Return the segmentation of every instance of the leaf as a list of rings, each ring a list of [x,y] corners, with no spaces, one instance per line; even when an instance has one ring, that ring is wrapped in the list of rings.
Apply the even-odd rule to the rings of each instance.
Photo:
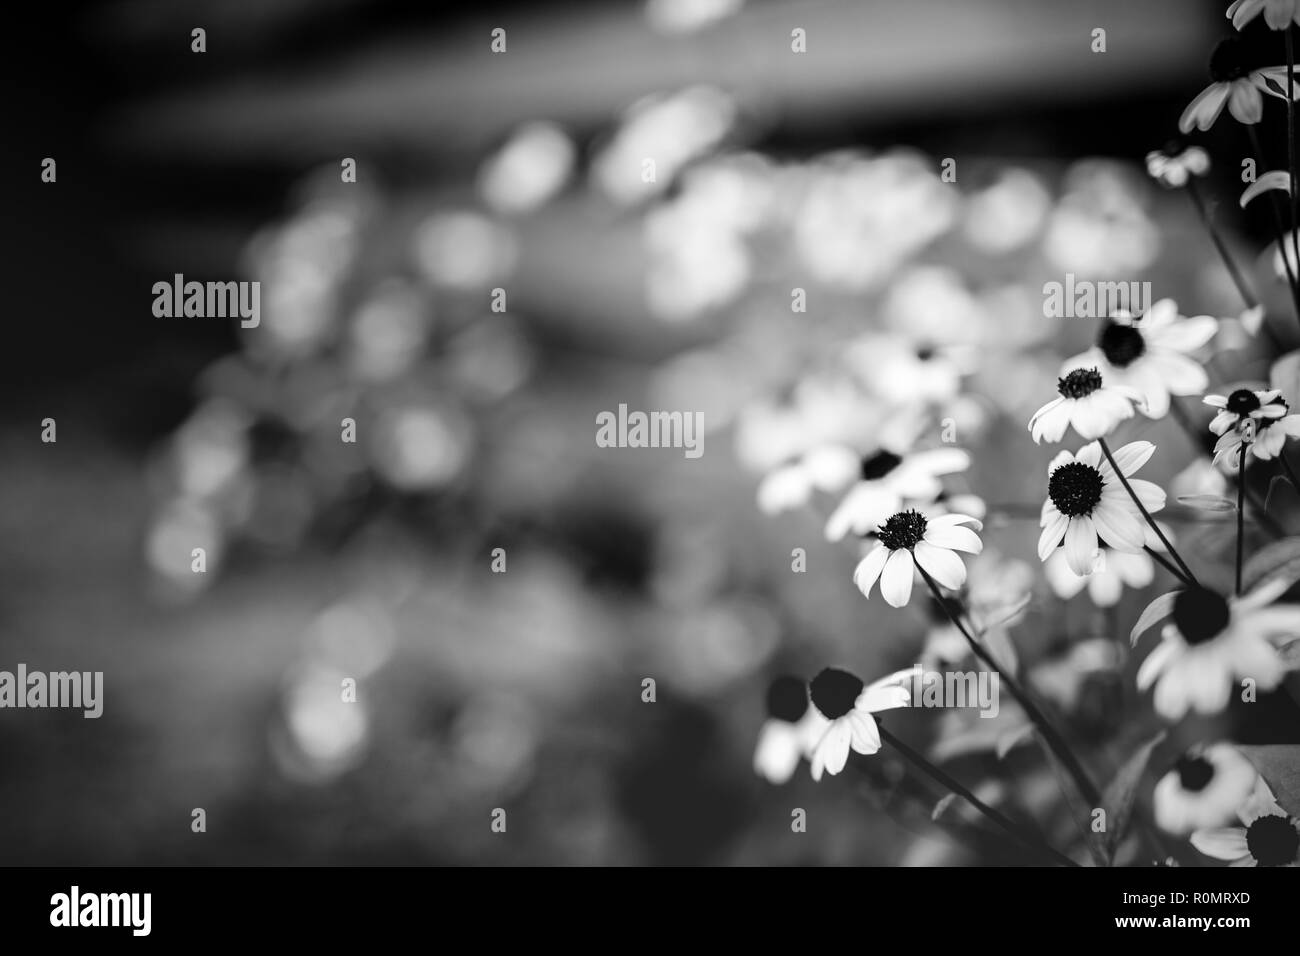
[[[1271,543],[1262,548],[1246,561],[1242,573],[1243,592],[1249,592],[1266,582],[1272,582],[1282,579],[1288,580],[1288,586],[1300,579],[1300,536],[1292,536]]]
[[[1032,600],[1032,592],[1022,596],[1019,600],[992,613],[984,624],[982,631],[987,631],[1008,623],[1012,621],[1026,609]]]
[[[1159,621],[1172,614],[1174,601],[1180,592],[1176,590],[1159,596],[1152,601],[1143,611],[1130,633],[1130,646],[1135,646],[1142,634]]]
[[[1124,764],[1102,794],[1102,805],[1106,813],[1106,830],[1100,835],[1103,851],[1110,866],[1115,854],[1130,820],[1137,793],[1146,770],[1152,752],[1165,739],[1167,731],[1162,731],[1141,746]]]
[[[1279,805],[1293,816],[1300,816],[1300,745],[1266,745],[1262,746],[1239,746],[1238,750],[1252,763],[1269,786]]]
[[[1279,484],[1285,485],[1290,484],[1289,478],[1284,475],[1275,475],[1270,481],[1264,502],[1264,511],[1268,511],[1271,505],[1273,496]]]
[[[1027,723],[1007,731],[998,737],[995,750],[997,758],[1001,761],[1013,749],[1020,744],[1026,742],[1032,737],[1035,729],[1033,723]]]
[[[1185,506],[1199,510],[1214,512],[1232,512],[1236,510],[1236,503],[1226,498],[1214,495],[1200,494],[1178,496],[1177,501]]]
[[[1288,171],[1275,171],[1265,172],[1242,193],[1239,202],[1242,209],[1252,200],[1265,192],[1273,190],[1280,190],[1290,194],[1290,176]]]

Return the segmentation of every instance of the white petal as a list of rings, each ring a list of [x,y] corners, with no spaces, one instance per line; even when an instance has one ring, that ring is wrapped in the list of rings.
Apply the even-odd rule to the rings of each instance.
[[[914,552],[915,562],[939,584],[951,590],[957,590],[964,584],[967,575],[965,565],[957,554],[952,551],[941,548],[922,540],[915,545]]]
[[[913,585],[914,569],[912,554],[904,549],[891,552],[883,570],[880,581],[881,593],[887,603],[896,608],[904,607],[909,601]]]
[[[881,747],[881,742],[876,722],[870,713],[855,709],[848,714],[847,718],[851,731],[851,747],[855,752],[865,755],[870,755],[879,751]]]
[[[1070,518],[1065,535],[1065,551],[1070,568],[1077,574],[1085,575],[1091,573],[1099,554],[1099,550],[1095,527],[1091,518],[1084,516]]]
[[[1038,555],[1041,561],[1046,561],[1059,544],[1067,532],[1069,520],[1065,515],[1057,512],[1044,527],[1038,543]]]
[[[878,544],[858,564],[853,575],[854,582],[865,597],[869,598],[872,589],[880,575],[891,552],[884,544]]]
[[[833,775],[842,771],[847,762],[851,733],[851,728],[845,720],[840,719],[832,722],[815,748],[811,762],[811,773],[815,781],[820,780],[824,769]]]
[[[962,551],[973,554],[981,553],[983,545],[977,534],[969,528],[960,526],[936,527],[929,524],[923,540],[938,547]]]
[[[1125,445],[1113,452],[1114,458],[1124,476],[1128,477],[1141,468],[1150,458],[1157,448],[1153,443],[1146,441],[1135,441]]]
[[[1190,841],[1197,850],[1206,855],[1221,860],[1234,860],[1250,855],[1245,828],[1218,828],[1195,831],[1190,837]]]

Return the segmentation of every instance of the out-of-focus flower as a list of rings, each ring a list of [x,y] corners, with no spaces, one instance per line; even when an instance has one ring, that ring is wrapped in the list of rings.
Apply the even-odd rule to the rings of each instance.
[[[1052,214],[1044,238],[1044,249],[1051,261],[1062,269],[1081,274],[1109,276],[1139,272],[1154,263],[1160,249],[1162,233],[1146,212],[1147,196],[1143,188],[1145,183],[1125,167],[1104,161],[1088,160],[1074,164],[1067,174],[1064,194]]]
[[[828,722],[816,708],[810,705],[808,685],[803,679],[790,676],[776,678],[769,687],[767,697],[768,717],[761,728],[753,760],[754,771],[772,784],[783,784],[789,780],[803,758],[811,758],[813,750],[829,726]]]
[[[1226,105],[1233,117],[1243,124],[1252,125],[1259,122],[1263,113],[1262,93],[1286,99],[1287,68],[1283,66],[1261,67],[1250,66],[1246,45],[1239,37],[1229,37],[1221,41],[1212,53],[1209,69],[1212,83],[1193,99],[1180,117],[1179,128],[1183,134],[1190,133],[1194,128],[1203,132],[1211,128]]]
[[[933,502],[943,490],[941,477],[967,470],[970,464],[970,454],[958,448],[940,448],[899,454],[882,448],[862,460],[859,477],[829,517],[825,526],[827,540],[839,540],[851,532],[860,536],[868,533],[910,502],[923,505]]]
[[[1198,748],[1183,755],[1171,770],[1157,782],[1153,793],[1154,821],[1165,831],[1182,836],[1201,829],[1220,827],[1229,822],[1254,791],[1258,775],[1252,764],[1231,745],[1220,743]]]
[[[1212,829],[1200,829],[1191,834],[1190,841],[1195,848],[1205,855],[1230,862],[1231,866],[1253,867],[1264,866],[1281,866],[1292,867],[1300,865],[1300,823],[1279,806],[1263,777],[1257,780],[1253,794],[1236,811],[1243,826]]]
[[[1150,418],[1161,418],[1169,411],[1170,395],[1184,396],[1204,393],[1208,378],[1202,365],[1188,355],[1208,342],[1218,329],[1217,319],[1207,315],[1181,319],[1173,299],[1161,299],[1142,316],[1136,317],[1121,311],[1105,321],[1095,346],[1065,362],[1062,368],[1063,373],[1090,367],[1099,369],[1108,384],[1133,388],[1145,398],[1145,405],[1139,407]]]
[[[1170,494],[1176,497],[1201,496],[1224,497],[1228,489],[1228,481],[1223,472],[1216,468],[1208,457],[1198,457],[1170,481]]]
[[[1027,170],[1015,167],[1002,170],[992,185],[971,195],[967,200],[963,231],[966,237],[972,244],[990,254],[999,255],[1009,253],[1026,245],[1040,233],[1051,209],[1051,196],[1037,175]]]
[[[1137,686],[1141,691],[1155,686],[1154,705],[1158,714],[1171,721],[1180,720],[1190,709],[1202,714],[1215,714],[1226,708],[1237,680],[1250,677],[1261,690],[1270,690],[1279,685],[1288,670],[1272,641],[1300,633],[1300,606],[1272,604],[1285,588],[1285,580],[1259,587],[1244,596],[1226,598],[1206,588],[1192,588],[1178,592],[1173,604],[1172,621],[1162,629],[1162,639],[1138,669]]]
[[[1146,156],[1146,165],[1149,175],[1168,188],[1180,188],[1186,185],[1192,177],[1203,177],[1208,174],[1210,167],[1209,156],[1203,148],[1176,139],[1165,145],[1162,149],[1149,152]]]
[[[516,130],[501,150],[487,160],[479,174],[479,188],[488,205],[497,212],[504,214],[521,214],[533,211],[554,197],[564,186],[572,172],[577,151],[564,131],[553,123],[531,122]]]
[[[160,580],[182,595],[188,595],[201,590],[215,578],[213,572],[220,566],[225,553],[226,531],[210,509],[194,500],[180,499],[170,503],[155,517],[146,537],[145,550],[147,563]],[[196,562],[201,560],[204,573],[196,573]],[[196,549],[202,549],[203,556],[194,553]]]
[[[1056,550],[1045,564],[1044,570],[1050,587],[1059,598],[1067,600],[1078,594],[1086,585],[1091,600],[1097,607],[1113,607],[1118,603],[1124,587],[1139,589],[1149,586],[1154,579],[1154,562],[1146,553],[1127,553],[1104,547],[1092,573],[1078,576],[1070,567],[1063,548]]]
[[[887,603],[896,608],[905,606],[910,599],[916,568],[940,585],[953,590],[960,589],[966,580],[966,568],[957,551],[978,554],[983,548],[976,531],[983,526],[978,520],[966,515],[952,514],[929,518],[914,509],[891,516],[876,532],[880,543],[859,562],[853,576],[854,582],[867,598],[879,578],[882,595]]]
[[[1290,405],[1281,398],[1278,390],[1254,391],[1240,388],[1228,396],[1208,395],[1203,402],[1220,410],[1210,424],[1210,430],[1220,437],[1214,448],[1214,464],[1227,463],[1235,466],[1243,443],[1247,445],[1249,454],[1261,460],[1270,460],[1281,454],[1288,438],[1300,436],[1300,415],[1289,414]]]
[[[396,487],[410,491],[425,491],[445,486],[458,475],[468,460],[470,449],[467,423],[449,411],[425,404],[403,404],[382,410],[375,423],[375,465],[382,475]]]
[[[413,252],[417,266],[432,285],[460,291],[469,291],[481,289],[509,274],[517,259],[517,242],[511,230],[479,213],[471,211],[436,212],[417,227],[413,235]]]
[[[370,717],[363,695],[345,700],[344,682],[353,677],[330,665],[315,660],[295,667],[287,677],[281,703],[283,724],[272,727],[272,748],[282,771],[292,778],[303,782],[322,783],[335,778],[358,764],[370,739]]]
[[[1262,13],[1267,26],[1273,30],[1285,30],[1293,23],[1300,25],[1300,4],[1295,0],[1234,0],[1227,9],[1226,16],[1231,19],[1235,28],[1240,30]]]
[[[850,749],[860,754],[870,755],[879,751],[881,743],[873,713],[905,706],[912,700],[907,686],[913,683],[920,670],[914,667],[888,676],[868,685],[850,672],[834,668],[825,668],[811,681],[810,692],[813,705],[829,723],[814,749],[811,761],[811,771],[814,781],[820,781],[824,770],[834,775],[844,770]]]
[[[1038,409],[1031,418],[1028,426],[1035,443],[1060,441],[1070,426],[1085,440],[1092,440],[1107,436],[1121,421],[1133,417],[1133,405],[1143,403],[1143,395],[1131,387],[1106,385],[1097,368],[1078,368],[1058,379],[1058,397]]]
[[[655,314],[669,320],[684,320],[728,304],[744,289],[751,276],[750,255],[743,238],[727,224],[708,218],[697,209],[679,204],[668,204],[652,210],[645,220],[645,235],[649,258],[645,279],[648,305]]]
[[[695,32],[733,15],[743,7],[744,0],[646,0],[645,17],[652,27],[665,34],[683,34]]]
[[[423,353],[428,335],[431,306],[415,288],[402,281],[382,282],[360,307],[348,331],[349,354],[348,361],[354,373],[361,379],[372,382],[385,381],[396,377],[416,363]]]
[[[796,384],[788,400],[783,402],[765,401],[755,403],[741,411],[737,420],[735,445],[737,456],[745,466],[754,471],[769,471],[798,458],[813,448],[827,444],[857,444],[886,426],[885,409],[846,376],[818,376],[806,377]]]
[[[178,490],[184,497],[207,498],[218,494],[230,485],[248,466],[250,450],[248,432],[252,423],[249,415],[231,400],[213,399],[202,404],[174,435],[172,451]]]
[[[830,493],[841,491],[858,476],[863,464],[860,457],[850,449],[841,445],[827,445],[813,449],[792,463],[779,467],[764,477],[758,488],[758,506],[764,514],[772,515],[808,505],[814,490]]]
[[[1119,480],[1109,461],[1104,459],[1098,443],[1094,442],[1082,447],[1077,456],[1063,450],[1048,466],[1048,494],[1043,506],[1040,522],[1042,530],[1038,546],[1039,559],[1046,562],[1063,539],[1069,569],[1080,576],[1092,573],[1100,556],[1099,539],[1117,550],[1140,553],[1145,543],[1145,534],[1139,510]],[[1127,444],[1113,453],[1116,462],[1148,512],[1160,510],[1165,505],[1165,492],[1153,483],[1130,477],[1154,454],[1155,446],[1149,442],[1140,441]]]
[[[732,128],[737,115],[736,103],[728,94],[710,87],[696,86],[669,95],[649,97],[637,102],[627,111],[616,134],[593,162],[593,176],[604,192],[619,204],[630,205],[662,193],[675,179],[687,163],[717,146]]]
[[[936,176],[933,166],[918,156],[900,153],[867,158],[842,154],[832,156],[813,168],[809,189],[794,217],[794,240],[797,251],[812,275],[823,282],[856,291],[872,289],[894,275],[903,263],[952,227],[960,201],[955,191]]]
[[[1081,641],[1070,646],[1065,652],[1035,663],[1028,673],[1028,678],[1035,688],[1064,712],[1074,714],[1087,703],[1089,689],[1098,687],[1100,678],[1116,674],[1122,662],[1121,654],[1115,642],[1109,638],[1100,637]]]
[[[846,350],[845,361],[871,393],[886,402],[897,405],[944,403],[956,397],[960,389],[964,369],[959,350],[927,341],[895,335],[870,334],[855,339]]]

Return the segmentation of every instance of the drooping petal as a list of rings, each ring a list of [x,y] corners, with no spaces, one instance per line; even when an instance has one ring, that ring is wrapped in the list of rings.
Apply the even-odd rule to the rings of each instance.
[[[1094,509],[1092,515],[1098,536],[1115,549],[1141,552],[1145,542],[1143,523],[1132,513],[1123,509],[1110,501],[1103,499]]]
[[[858,564],[853,575],[854,582],[865,597],[869,598],[872,589],[880,575],[891,552],[884,544],[878,544]]]
[[[881,593],[887,603],[896,608],[904,607],[909,601],[913,585],[914,567],[912,553],[906,550],[897,550],[890,554],[882,572],[880,582]]]
[[[881,742],[877,725],[870,713],[855,709],[846,716],[851,729],[851,747],[855,752],[865,755],[872,755],[880,750]]]
[[[1038,543],[1038,555],[1041,561],[1046,561],[1061,542],[1068,530],[1069,518],[1057,511],[1044,527]]]
[[[927,529],[924,537],[925,541],[938,547],[961,551],[973,554],[981,553],[983,545],[977,534],[969,528],[961,526],[935,527],[932,523]]]
[[[1212,83],[1193,99],[1185,109],[1179,120],[1179,129],[1185,135],[1191,132],[1193,128],[1206,131],[1214,124],[1227,102],[1230,90],[1227,83]]]
[[[939,584],[952,590],[959,589],[965,582],[967,574],[965,565],[955,552],[933,545],[923,540],[914,545],[914,558],[916,563]]]
[[[814,750],[811,762],[811,772],[814,780],[819,781],[824,770],[834,775],[842,771],[847,762],[851,733],[851,728],[845,720],[839,719],[831,723]]]
[[[1091,518],[1085,516],[1071,517],[1065,535],[1065,552],[1070,567],[1076,574],[1085,575],[1092,573],[1099,551],[1095,526]]]

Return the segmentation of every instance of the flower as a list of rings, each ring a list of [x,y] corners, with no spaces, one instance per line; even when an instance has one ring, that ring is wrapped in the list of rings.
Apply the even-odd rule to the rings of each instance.
[[[1180,719],[1190,710],[1209,715],[1224,710],[1238,680],[1250,677],[1261,690],[1272,690],[1282,681],[1287,669],[1271,639],[1300,635],[1300,605],[1269,606],[1286,588],[1287,582],[1282,578],[1240,597],[1226,598],[1206,588],[1192,588],[1178,592],[1173,603],[1172,622],[1162,629],[1162,642],[1145,658],[1137,673],[1137,687],[1143,691],[1155,685],[1154,704],[1156,711],[1171,722]]]
[[[1093,442],[1081,448],[1077,456],[1063,450],[1049,465],[1048,492],[1040,517],[1041,534],[1038,546],[1039,559],[1046,562],[1063,539],[1069,569],[1080,576],[1092,573],[1100,556],[1099,539],[1119,551],[1141,552],[1147,539],[1139,510],[1120,481],[1109,461],[1103,459],[1099,443]],[[1149,513],[1164,508],[1165,492],[1152,482],[1130,478],[1153,454],[1155,446],[1149,442],[1140,441],[1127,444],[1116,451],[1114,457],[1135,493]]]
[[[793,461],[777,468],[764,477],[759,486],[757,494],[759,508],[764,514],[773,515],[802,507],[808,503],[814,490],[836,493],[852,482],[861,462],[855,452],[843,445],[828,444],[816,447]]]
[[[825,526],[825,535],[828,540],[840,540],[851,531],[858,535],[865,535],[909,503],[929,504],[943,491],[940,476],[967,470],[971,457],[963,450],[952,448],[940,448],[900,455],[884,448],[862,460],[859,478],[829,517]]]
[[[1209,156],[1203,148],[1189,145],[1180,139],[1174,139],[1159,150],[1154,150],[1145,155],[1148,174],[1168,188],[1179,188],[1185,186],[1193,176],[1203,177],[1208,173],[1210,166]]]
[[[1257,867],[1262,866],[1296,866],[1300,859],[1300,826],[1278,804],[1266,782],[1259,777],[1252,795],[1239,807],[1238,816],[1243,826],[1198,830],[1189,837],[1192,845],[1203,854],[1230,862],[1231,866]]]
[[[1211,55],[1209,70],[1212,81],[1185,109],[1179,120],[1179,130],[1186,135],[1194,128],[1205,132],[1215,123],[1226,104],[1232,116],[1245,125],[1256,124],[1262,119],[1263,103],[1261,93],[1286,98],[1280,91],[1286,80],[1287,70],[1285,66],[1251,68],[1245,55],[1247,47],[1239,37],[1228,37],[1219,43]]]
[[[1086,587],[1093,604],[1099,607],[1113,607],[1118,603],[1124,587],[1139,589],[1150,585],[1154,579],[1154,562],[1146,553],[1126,553],[1103,547],[1092,574],[1078,575],[1069,566],[1067,556],[1062,548],[1054,551],[1045,564],[1045,572],[1050,588],[1060,599],[1069,600]],[[1155,536],[1148,535],[1148,543]]]
[[[829,724],[819,738],[813,750],[811,761],[811,773],[814,780],[819,781],[824,770],[836,775],[846,766],[849,749],[866,756],[876,753],[882,745],[873,713],[904,706],[911,702],[911,693],[903,685],[912,683],[920,672],[919,668],[913,667],[892,674],[869,685],[851,673],[835,668],[825,668],[811,682],[810,689],[813,706]]]
[[[1281,454],[1287,438],[1300,436],[1300,415],[1289,415],[1289,404],[1281,398],[1279,390],[1255,391],[1239,388],[1228,396],[1208,395],[1204,399],[1205,404],[1221,409],[1210,424],[1210,430],[1220,437],[1214,448],[1214,463],[1237,464],[1239,451],[1244,442],[1253,456],[1261,460],[1269,460]]]
[[[1057,381],[1059,396],[1038,409],[1031,418],[1028,428],[1036,444],[1044,438],[1050,442],[1059,442],[1070,425],[1086,441],[1106,436],[1121,421],[1133,417],[1133,403],[1143,403],[1143,395],[1128,386],[1106,386],[1097,367],[1074,369]]]
[[[1300,25],[1300,2],[1296,0],[1234,0],[1227,9],[1226,16],[1231,19],[1235,28],[1240,30],[1262,13],[1269,28],[1273,30],[1286,30],[1292,22]]]
[[[942,345],[927,338],[887,334],[868,334],[849,345],[845,353],[845,362],[872,395],[892,404],[943,403],[953,400],[959,393],[962,379],[966,371],[962,348]]]
[[[1223,826],[1252,794],[1258,775],[1252,764],[1233,747],[1226,744],[1215,744],[1184,754],[1166,775],[1157,782],[1153,794],[1154,814],[1157,825],[1168,832],[1182,836],[1204,828]]]
[[[1208,315],[1179,319],[1176,303],[1168,298],[1157,301],[1143,316],[1135,317],[1121,310],[1105,321],[1095,347],[1064,362],[1063,373],[1080,368],[1097,367],[1109,385],[1132,387],[1144,397],[1146,406],[1141,409],[1149,418],[1161,418],[1169,411],[1170,395],[1184,396],[1204,393],[1209,378],[1200,364],[1186,354],[1206,344],[1217,332],[1217,320]]]
[[[793,774],[801,758],[811,757],[813,748],[827,728],[827,721],[816,708],[809,706],[809,692],[807,683],[798,677],[782,676],[773,681],[768,690],[767,699],[768,718],[761,728],[753,759],[754,771],[775,785],[787,782]]]
[[[948,514],[930,518],[915,510],[895,514],[876,531],[880,542],[858,564],[853,576],[854,582],[867,598],[879,577],[881,592],[886,602],[896,608],[905,606],[910,598],[916,568],[942,586],[956,590],[966,581],[966,568],[956,551],[978,554],[982,549],[982,543],[976,533],[983,526],[976,518],[959,514]],[[975,530],[963,526],[970,524]]]

